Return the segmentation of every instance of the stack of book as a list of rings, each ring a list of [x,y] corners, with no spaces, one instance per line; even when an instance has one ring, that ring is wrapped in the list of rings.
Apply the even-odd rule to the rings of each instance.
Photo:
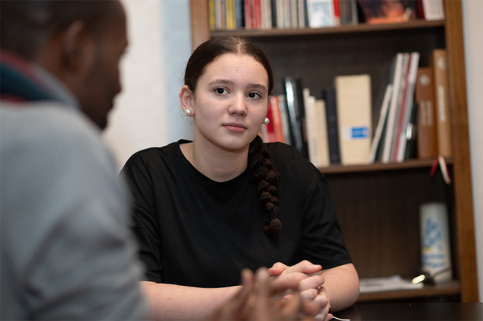
[[[391,64],[391,71],[384,90],[382,102],[378,103],[379,117],[373,131],[372,114],[371,80],[369,74],[351,75],[341,75],[334,78],[334,85],[322,88],[317,98],[302,83],[302,79],[290,77],[283,78],[284,94],[272,97],[267,117],[271,120],[269,126],[263,126],[262,137],[265,142],[284,142],[292,145],[309,159],[317,168],[336,164],[347,165],[359,164],[399,162],[414,158],[429,159],[441,156],[452,157],[450,109],[448,105],[448,85],[446,65],[446,49],[437,49],[432,51],[430,67],[419,67],[420,56],[419,52],[402,52],[396,54]]]
[[[273,125],[263,128],[262,137],[265,142],[279,141],[293,145],[296,149],[307,157],[316,167],[323,167],[332,164],[364,164],[369,163],[369,153],[372,128],[371,121],[371,84],[369,75],[336,76],[335,85],[321,89],[321,98],[317,99],[310,93],[309,89],[303,87],[301,79],[286,76],[283,81],[285,94],[274,97],[270,103],[268,117]]]
[[[435,20],[444,18],[443,0],[393,0],[390,5],[385,5],[384,1],[366,0],[208,0],[208,6],[210,29],[215,30],[290,28],[316,28],[363,23],[371,24],[403,22],[415,19]]]

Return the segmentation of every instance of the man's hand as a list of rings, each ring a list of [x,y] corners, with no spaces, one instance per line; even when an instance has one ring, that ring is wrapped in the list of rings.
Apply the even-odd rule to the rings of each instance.
[[[239,292],[212,316],[211,320],[312,320],[312,316],[317,314],[319,310],[317,305],[312,302],[303,300],[298,289],[299,285],[299,281],[294,278],[278,279],[270,278],[266,269],[262,268],[257,271],[256,276],[249,270],[242,270],[242,287]]]

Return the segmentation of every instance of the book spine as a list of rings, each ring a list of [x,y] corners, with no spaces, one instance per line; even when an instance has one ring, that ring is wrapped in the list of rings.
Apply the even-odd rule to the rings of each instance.
[[[215,4],[215,0],[209,0],[208,2],[209,20],[209,26],[210,30],[212,30],[216,29],[216,19]]]
[[[285,142],[284,138],[283,127],[280,110],[279,96],[273,96],[270,98],[270,102],[269,107],[271,111],[272,118],[271,120],[273,128],[274,141],[277,142]]]
[[[415,90],[415,100],[418,106],[417,127],[417,152],[418,158],[423,159],[435,158],[438,154],[437,147],[437,135],[435,119],[434,84],[434,80],[433,69],[430,67],[422,67],[418,69]]]
[[[329,166],[330,162],[329,158],[328,141],[327,134],[328,136],[327,128],[326,113],[325,106],[325,102],[321,99],[316,99],[314,103],[314,108],[316,121],[315,121],[317,129],[317,140],[319,155],[318,153],[319,167],[324,167]]]
[[[304,88],[303,90],[304,104],[306,119],[307,120],[306,125],[308,140],[308,151],[309,159],[315,167],[320,167],[319,152],[320,154],[319,148],[317,127],[318,127],[315,111],[315,97],[311,96],[308,88]]]
[[[286,101],[286,96],[284,95],[278,95],[277,97],[278,99],[280,115],[281,123],[282,123],[283,137],[284,142],[290,145],[292,145],[291,136],[290,126]]]
[[[325,102],[326,108],[326,118],[327,124],[328,142],[329,158],[330,164],[341,164],[340,158],[339,137],[338,123],[337,114],[337,106],[335,88],[333,87],[327,87],[322,90],[322,98]]]
[[[287,116],[289,120],[292,145],[301,153],[308,157],[308,154],[306,144],[306,140],[304,136],[303,103],[302,89],[298,85],[297,79],[289,77],[285,77],[284,81],[286,97],[287,111]]]
[[[406,133],[406,141],[404,155],[405,160],[417,158],[417,118],[418,110],[417,112],[418,105],[414,100],[411,107],[410,119],[407,126]]]
[[[370,155],[370,161],[375,162],[378,158],[379,151],[381,150],[381,143],[385,127],[386,127],[388,111],[391,96],[392,92],[392,84],[387,84],[385,92],[380,111],[380,114],[378,122],[372,142],[371,146]]]
[[[253,0],[244,0],[244,11],[245,29],[253,29]]]
[[[371,81],[370,76],[366,74],[359,75],[337,76],[335,79],[335,84],[337,99],[337,112],[339,131],[339,140],[341,159],[342,165],[361,164],[368,164],[370,161],[370,139],[372,130],[371,117]]]
[[[426,20],[436,20],[443,19],[445,18],[443,0],[422,0],[422,5],[424,13],[424,16]]]
[[[418,66],[419,66],[419,52],[412,52],[410,55],[410,61],[408,74],[407,81],[408,82],[404,100],[402,107],[405,113],[401,113],[402,119],[402,131],[400,132],[399,141],[396,152],[396,161],[400,162],[405,159],[405,154],[408,131],[408,128],[410,121],[413,108],[414,98],[414,90]]]
[[[453,157],[452,147],[451,120],[450,113],[448,91],[448,81],[447,58],[447,53],[445,49],[437,49],[433,51],[433,65],[435,93],[436,119],[436,123],[438,146],[438,155],[445,157]]]
[[[395,58],[393,69],[393,77],[391,81],[392,87],[392,93],[390,101],[389,111],[385,133],[384,142],[384,146],[382,156],[382,162],[387,163],[389,162],[391,158],[392,142],[393,134],[397,117],[397,113],[401,83],[401,76],[403,67],[404,53],[398,53]]]
[[[244,0],[235,0],[235,19],[236,29],[239,29],[244,28],[245,23],[244,22]]]

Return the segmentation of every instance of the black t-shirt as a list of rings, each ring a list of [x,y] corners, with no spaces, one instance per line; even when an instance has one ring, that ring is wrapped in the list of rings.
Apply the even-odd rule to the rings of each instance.
[[[238,285],[242,268],[256,269],[261,266],[270,267],[278,261],[291,266],[305,259],[326,269],[352,262],[345,245],[334,209],[328,185],[322,174],[305,158],[289,145],[278,143],[267,144],[273,166],[280,172],[279,197],[282,231],[279,237],[274,239],[265,234],[261,227],[267,214],[260,204],[255,185],[250,179],[250,172],[248,168],[236,178],[226,182],[215,182],[196,170],[182,154],[179,145],[188,141],[180,141],[161,148],[150,148],[135,153],[127,162],[122,171],[126,177],[133,196],[133,230],[139,242],[139,256],[146,267],[146,280],[181,285],[201,287],[217,287]]]

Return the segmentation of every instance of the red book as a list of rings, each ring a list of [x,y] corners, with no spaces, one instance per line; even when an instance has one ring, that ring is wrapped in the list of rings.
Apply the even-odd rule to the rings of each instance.
[[[283,131],[281,116],[280,114],[279,101],[277,96],[272,96],[268,107],[267,116],[269,120],[269,124],[263,126],[267,127],[263,130],[264,136],[264,142],[284,142],[284,138]]]

